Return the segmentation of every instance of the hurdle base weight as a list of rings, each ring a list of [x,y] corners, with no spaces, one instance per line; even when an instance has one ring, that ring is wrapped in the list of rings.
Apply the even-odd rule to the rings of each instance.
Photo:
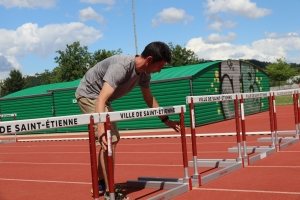
[[[246,148],[246,152],[248,153],[263,152],[268,151],[266,150],[274,149],[273,147],[269,146],[249,146]],[[238,150],[238,148],[236,147],[231,147],[233,148],[228,148],[228,152],[237,152]],[[241,148],[241,149],[244,153],[244,148],[242,147]]]
[[[139,188],[147,188],[163,190],[168,190],[164,192],[153,197],[149,198],[149,200],[169,199],[173,198],[190,190],[189,185],[189,181],[188,179],[176,178],[169,178],[149,177],[139,177],[138,180],[129,180],[127,181],[127,185],[128,187]]]

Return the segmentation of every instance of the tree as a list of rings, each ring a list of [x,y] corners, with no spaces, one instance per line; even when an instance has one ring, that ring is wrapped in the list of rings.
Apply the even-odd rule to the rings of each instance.
[[[266,71],[268,74],[270,78],[270,81],[272,81],[276,83],[280,86],[280,81],[285,81],[290,78],[296,75],[297,73],[297,71],[295,69],[291,68],[289,64],[287,64],[283,58],[281,58],[277,59],[277,62],[273,63],[272,63],[266,66]]]
[[[185,47],[183,48],[179,45],[174,46],[170,41],[169,46],[169,47],[172,53],[172,63],[168,63],[173,66],[183,66],[187,65],[196,64],[203,62],[204,62],[204,59],[199,59],[197,55],[192,51],[185,48]]]
[[[41,84],[49,84],[61,82],[59,80],[60,67],[55,67],[57,68],[54,68],[52,72],[47,69],[42,73],[40,74],[41,78]]]
[[[100,50],[95,51],[92,57],[93,58],[93,62],[91,63],[90,67],[94,66],[94,65],[103,60],[114,55],[118,55],[122,53],[122,50],[121,49],[115,50],[108,50],[108,51],[104,49]]]
[[[293,68],[295,68],[299,74],[300,70],[300,64],[294,63],[290,63],[290,67]]]
[[[35,75],[37,76],[29,76],[25,78],[27,83],[28,83],[28,87],[31,87],[41,85],[41,78],[40,74],[36,73]]]
[[[83,76],[87,70],[86,66],[90,63],[92,62],[91,52],[88,52],[88,47],[86,46],[81,47],[79,42],[77,41],[70,45],[66,45],[67,47],[65,51],[57,50],[59,51],[55,51],[61,55],[54,57],[55,62],[59,64],[59,68],[57,76],[58,76],[58,80],[59,82],[63,82],[72,81],[83,77]]]
[[[1,92],[2,93],[1,96],[4,96],[9,94],[15,92],[19,91],[28,87],[28,83],[27,83],[25,78],[22,77],[22,73],[18,70],[11,70],[9,76],[9,77],[4,80]]]

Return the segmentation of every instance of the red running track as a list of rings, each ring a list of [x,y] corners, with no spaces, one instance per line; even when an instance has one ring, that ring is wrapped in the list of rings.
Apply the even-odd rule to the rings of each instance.
[[[4,144],[0,145],[0,200],[21,199],[40,199],[44,198],[59,199],[93,199],[90,192],[91,184],[91,176],[88,141],[60,141],[56,142],[33,142]],[[179,196],[173,199],[273,199],[300,199],[300,177],[299,173],[300,167],[300,145],[299,143],[228,175]],[[170,177],[183,178],[183,171],[180,138],[156,138],[154,139],[141,139],[121,140],[117,148],[115,182],[123,184],[128,180],[135,180],[140,176]],[[236,137],[231,135],[226,137],[197,137],[198,158],[237,158],[237,153],[228,153],[227,149],[236,145]],[[268,131],[266,112],[258,115],[246,116],[248,131]],[[133,189],[124,187],[124,192],[132,199],[145,199],[163,192],[158,190],[148,189]],[[196,129],[204,133],[215,130],[214,132],[234,132],[234,125],[230,124],[232,120],[205,126]],[[278,110],[279,130],[290,130],[294,128],[293,119],[289,112],[282,113]],[[260,136],[247,136],[247,145],[265,145],[256,141]],[[199,168],[199,172],[204,176],[218,169],[204,168]],[[189,160],[192,160],[191,143],[190,138],[187,138]],[[193,170],[189,167],[189,174],[193,175]],[[287,111],[288,107],[282,111]]]

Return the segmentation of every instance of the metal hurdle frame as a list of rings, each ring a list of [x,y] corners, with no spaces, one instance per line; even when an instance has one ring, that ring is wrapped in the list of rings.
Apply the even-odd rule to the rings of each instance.
[[[99,199],[98,183],[97,160],[97,156],[95,143],[95,139],[94,124],[99,122],[100,116],[99,118],[99,113],[94,113],[90,114],[75,115],[58,117],[44,118],[24,120],[0,122],[0,134],[8,134],[34,131],[35,130],[41,130],[59,128],[64,127],[68,127],[82,125],[88,125],[89,131],[89,138],[90,154],[91,164],[92,186],[94,192],[93,195],[94,200]]]
[[[279,151],[292,145],[298,142],[299,140],[299,104],[298,89],[295,90],[293,89],[289,90],[282,90],[271,92],[273,108],[273,117],[274,123],[275,141],[276,151]],[[276,96],[282,96],[284,95],[291,95],[293,99],[294,116],[295,126],[295,135],[291,137],[279,137],[279,132],[277,128],[277,122],[276,103]],[[270,138],[265,137],[267,138],[261,138],[257,140],[260,142],[265,142],[270,141]],[[292,134],[288,132],[286,132],[281,132],[281,134]],[[284,142],[283,143],[283,144],[280,143]]]
[[[17,114],[15,113],[11,114],[0,114],[0,122],[2,122],[2,118],[13,117],[13,120],[17,120]],[[0,144],[3,143],[8,143],[17,142],[17,137],[15,132],[14,136],[15,136],[14,140],[15,138],[14,142],[13,140],[0,140]]]
[[[185,128],[184,117],[184,112],[186,112],[186,108],[184,104],[180,106],[162,107],[146,109],[112,112],[100,113],[100,121],[105,123],[106,136],[108,143],[108,148],[106,152],[107,160],[107,164],[109,187],[109,195],[111,200],[115,200],[114,187],[113,157],[110,128],[110,122],[135,119],[142,118],[166,115],[179,114],[180,119],[182,151],[184,172],[184,178],[171,178],[149,177],[139,177],[138,180],[127,180],[127,186],[130,187],[144,188],[165,189],[169,190],[153,197],[148,198],[152,200],[169,199],[186,192],[192,189],[192,183],[188,173],[187,151],[186,142]],[[149,115],[144,113],[152,113]]]
[[[270,92],[257,92],[255,93],[241,93],[240,103],[241,117],[242,131],[243,145],[242,150],[244,154],[243,155],[245,165],[249,165],[276,152],[275,149],[274,136],[275,132],[274,131],[273,110],[272,97]],[[268,97],[269,109],[270,128],[271,134],[271,143],[273,143],[269,146],[248,146],[247,148],[246,139],[246,128],[244,108],[244,100],[248,99],[259,98],[265,98],[263,97]],[[229,152],[237,152],[237,147],[233,147],[228,149]],[[253,153],[255,152],[259,152],[259,154],[254,156],[250,158],[247,153]]]
[[[193,161],[189,161],[189,166],[194,166],[193,184],[196,186],[200,186],[230,173],[244,167],[244,162],[241,155],[241,148],[240,127],[239,118],[238,101],[240,97],[239,94],[223,94],[219,95],[195,96],[187,96],[186,99],[187,104],[189,104],[190,112],[191,133],[193,156]],[[196,135],[195,130],[195,124],[194,103],[213,102],[229,101],[233,99],[235,108],[235,113],[236,133],[238,149],[238,155],[237,159],[198,159],[197,156]],[[224,167],[224,168],[208,175],[202,177],[198,172],[198,166],[207,167]]]

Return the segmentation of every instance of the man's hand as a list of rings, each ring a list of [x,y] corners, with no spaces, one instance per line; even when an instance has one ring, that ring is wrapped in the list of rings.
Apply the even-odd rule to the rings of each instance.
[[[104,150],[102,151],[106,151],[107,147],[107,141],[105,135],[105,133],[101,134],[98,138],[99,144],[100,142],[101,148]]]
[[[177,132],[179,132],[181,130],[180,123],[176,121],[172,120],[166,120],[168,121],[164,122],[168,127],[172,128]]]

